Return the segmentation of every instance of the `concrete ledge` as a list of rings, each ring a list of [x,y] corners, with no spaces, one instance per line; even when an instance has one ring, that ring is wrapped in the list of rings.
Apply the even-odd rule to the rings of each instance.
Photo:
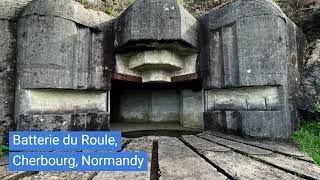
[[[54,113],[63,114],[73,112],[107,112],[107,104],[108,92],[98,91],[75,91],[53,90],[38,90],[22,90],[21,98],[20,100],[21,104],[19,105],[20,113],[25,114],[50,114]]]
[[[282,108],[281,100],[282,94],[281,87],[271,86],[266,86],[264,87],[244,87],[240,88],[224,89],[206,90],[207,97],[206,98],[206,103],[207,101],[206,108],[208,110],[227,110],[225,111],[232,110],[266,110],[264,111],[273,110],[278,110]]]
[[[184,66],[183,58],[180,57],[174,52],[166,50],[155,50],[153,51],[146,51],[140,52],[136,54],[129,59],[129,68],[135,70],[140,71],[151,70],[160,69],[164,70],[171,71],[179,69],[182,69]]]
[[[30,115],[22,114],[16,119],[17,126],[17,130],[24,131],[100,131],[109,130],[110,120],[109,113],[77,113],[73,114],[60,114],[34,115],[28,114]]]
[[[117,73],[133,76],[141,77],[143,82],[173,82],[172,77],[180,76],[185,75],[196,73],[197,59],[197,53],[193,52],[175,51],[168,48],[164,50],[149,50],[137,52],[120,53],[116,54],[116,69]]]

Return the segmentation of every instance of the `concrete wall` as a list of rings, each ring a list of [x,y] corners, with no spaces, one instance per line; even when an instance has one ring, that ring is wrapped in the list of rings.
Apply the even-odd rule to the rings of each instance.
[[[119,117],[118,115],[118,119],[113,121],[132,122],[148,122],[149,120],[149,100],[150,92],[144,90],[140,91],[133,90],[131,91],[127,90],[123,90],[120,94]],[[111,106],[113,105],[111,101]],[[117,113],[119,112],[114,112]]]
[[[204,110],[203,105],[203,95],[202,91],[196,92],[191,91],[193,90],[182,90],[181,93],[181,98],[180,117],[180,123],[185,127],[195,128],[199,129],[203,129],[203,114]]]
[[[190,90],[181,90],[175,89],[177,90],[125,90],[120,93],[120,103],[119,107],[120,121],[127,123],[134,122],[139,122],[174,123],[179,123],[185,127],[201,129],[203,128],[203,111],[202,92],[193,92]]]
[[[15,76],[16,49],[17,25],[17,20],[18,16],[22,13],[23,8],[33,0],[1,0],[0,3],[0,52],[0,117],[0,145],[3,143],[7,143],[7,133],[11,128],[11,130],[15,129],[13,118],[14,114]]]
[[[179,98],[177,90],[154,90],[156,91],[148,90],[123,90],[120,96],[120,120],[124,122],[179,122],[180,118],[179,117]]]
[[[152,121],[150,122],[179,122],[180,117],[179,116],[179,104],[180,106],[178,90],[160,90],[158,91],[152,91],[151,106],[152,107],[150,120]]]

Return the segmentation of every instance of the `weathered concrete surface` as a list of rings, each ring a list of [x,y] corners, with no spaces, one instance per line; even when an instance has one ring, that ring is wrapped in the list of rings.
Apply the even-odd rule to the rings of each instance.
[[[21,17],[34,16],[32,15],[39,16],[52,16],[73,21],[84,26],[89,27],[100,30],[104,29],[106,24],[113,18],[107,15],[107,14],[90,9],[85,8],[84,6],[79,3],[72,0],[33,0],[25,9]]]
[[[273,168],[273,167],[254,160],[248,157],[235,152],[230,150],[224,151],[220,151],[220,149],[216,150],[216,149],[203,148],[203,145],[210,147],[212,146],[215,147],[220,145],[192,136],[183,136],[183,139],[194,147],[202,154],[215,164],[220,167],[226,172],[231,175],[235,179],[253,179],[251,180],[258,179],[302,179],[298,177],[290,174],[289,174],[282,170]],[[222,148],[228,149],[222,146],[220,147]]]
[[[184,140],[194,147],[198,150],[202,152],[203,151],[221,152],[227,152],[232,150],[228,148],[206,140],[200,138],[193,135],[185,135],[181,137]]]
[[[15,112],[17,127],[21,129],[56,130],[89,130],[105,130],[109,129],[109,100],[108,90],[110,90],[111,76],[108,72],[111,71],[110,62],[113,60],[112,49],[108,49],[112,43],[110,35],[112,25],[111,18],[104,13],[88,9],[76,2],[71,0],[56,0],[52,1],[46,0],[35,0],[26,7],[19,20],[18,25],[17,85],[16,94],[16,103]],[[79,91],[78,90],[91,90],[91,92]],[[38,89],[49,89],[47,90],[36,90]],[[38,125],[43,123],[43,127]],[[73,92],[70,90],[77,90]]]
[[[138,71],[141,71],[150,69],[152,70],[153,68],[158,69],[170,70],[181,69],[183,68],[183,60],[174,53],[166,50],[159,50],[157,51],[149,51],[139,52],[130,59],[129,67],[130,69],[134,69]]]
[[[213,111],[209,111],[205,113],[204,122],[204,130],[219,131],[225,131],[229,132],[242,134],[246,136],[256,137],[260,138],[264,138],[285,139],[284,137],[291,137],[289,128],[284,120],[283,112],[278,110],[271,111],[257,110],[247,110],[249,111],[242,110],[238,111],[236,110],[232,111],[218,110]]]
[[[269,165],[275,166],[281,169],[283,169],[289,172],[298,174],[302,177],[312,178],[315,179],[319,179],[320,175],[320,168],[313,163],[299,160],[293,157],[283,155],[275,153],[273,153],[270,151],[256,147],[223,138],[218,137],[208,134],[199,134],[198,136],[205,139],[218,144],[229,148],[239,153],[249,156],[251,156]]]
[[[149,105],[148,93],[145,91],[134,91],[125,90],[121,91],[120,99],[119,112],[119,121],[126,122],[145,122],[149,121],[149,116],[148,103]]]
[[[176,90],[127,90],[122,92],[120,99],[120,120],[126,122],[179,122],[179,98]]]
[[[9,171],[9,166],[7,165],[0,165],[0,179],[5,180],[10,180],[22,178],[26,176],[29,176],[34,174],[37,172],[24,172],[26,171],[13,172]]]
[[[108,113],[87,113],[65,114],[52,114],[36,115],[32,114],[26,115],[21,114],[17,119],[16,124],[17,122],[17,128],[21,131],[29,131],[33,130],[38,131],[80,131],[78,130],[87,131],[104,131],[109,130],[110,124],[110,118]]]
[[[136,122],[163,123],[180,123],[182,127],[197,129],[203,129],[203,112],[202,91],[194,92],[190,89],[174,90],[156,89],[152,90],[144,89],[139,90],[122,90],[120,94],[119,113],[119,120],[122,122],[132,123]]]
[[[299,73],[304,57],[304,47],[305,39],[302,33],[293,22],[288,19],[277,5],[271,1],[267,0],[254,0],[250,1],[242,0],[238,0],[227,4],[211,11],[199,18],[201,26],[200,41],[201,47],[200,59],[203,78],[203,88],[210,91],[213,89],[238,88],[233,91],[225,90],[218,91],[218,102],[209,98],[207,104],[211,103],[211,106],[216,106],[216,110],[229,111],[231,107],[235,113],[241,114],[244,121],[239,123],[243,126],[238,130],[245,135],[258,137],[275,138],[280,138],[285,139],[290,138],[299,121],[298,118],[295,99],[297,96],[300,74]],[[241,88],[248,87],[253,88],[262,89],[260,96],[258,89],[255,93],[246,89],[244,94]],[[245,92],[251,98],[245,103]],[[276,110],[273,112],[256,112],[255,111],[265,111]],[[206,113],[212,113],[210,109],[206,109]],[[280,126],[280,128],[273,130],[274,126]],[[237,112],[244,110],[251,110],[247,112]],[[261,96],[269,99],[263,100]],[[270,90],[268,94],[266,92]]]
[[[110,129],[110,130],[115,131],[120,131],[124,133],[128,132],[149,131],[159,131],[166,132],[164,131],[175,132],[183,131],[194,132],[201,132],[201,130],[199,129],[191,128],[187,128],[183,126],[178,123],[174,122],[175,123],[164,123],[166,122],[158,123],[149,123],[151,122],[145,123],[125,123],[127,122],[121,123],[115,122],[111,122]]]
[[[17,18],[21,13],[22,9],[32,0],[1,0],[0,5],[0,53],[0,92],[0,110],[0,144],[6,144],[8,140],[7,137],[7,133],[10,129],[13,130],[15,129],[13,120],[14,112],[15,80],[16,78],[15,73],[16,65],[15,67],[16,57],[16,52],[17,22]]]
[[[312,162],[314,161],[305,153],[306,152],[301,151],[297,145],[293,143],[287,143],[276,141],[257,141],[253,139],[244,139],[234,135],[227,135],[222,133],[216,132],[211,132],[209,133],[218,137],[225,138],[231,140],[249,145],[258,147],[272,151],[276,153],[278,153],[294,157],[298,159],[307,161]]]
[[[268,155],[272,154],[272,152],[268,150],[263,149],[240,143],[226,139],[217,137],[212,135],[203,133],[204,134],[198,134],[198,136],[205,139],[218,144],[220,145],[224,145],[224,146],[232,149],[239,150],[243,151],[250,155]]]
[[[181,90],[181,95],[180,110],[180,123],[185,127],[201,129],[202,131],[203,127],[203,98],[203,93],[202,91],[196,92],[191,91],[193,90],[184,89],[186,90]]]
[[[172,82],[171,77],[178,76],[195,73],[197,72],[196,65],[197,67],[197,53],[185,51],[179,51],[173,50],[168,47],[167,46],[165,50],[159,47],[158,46],[159,50],[149,50],[138,52],[120,53],[116,54],[116,71],[121,74],[132,75],[142,77],[142,82]]]
[[[104,76],[104,71],[108,69],[105,59],[113,57],[107,57],[108,52],[104,52],[105,48],[109,42],[106,42],[108,32],[111,27],[111,22],[112,18],[101,12],[86,9],[78,3],[71,0],[66,1],[62,0],[56,0],[53,2],[45,0],[36,0],[29,4],[20,18],[18,32],[18,71],[19,77],[18,82],[20,88],[52,88],[75,89],[110,89],[110,77]]]
[[[220,138],[226,140],[231,139],[228,141],[218,141],[215,144],[216,138],[212,135],[205,138],[200,138],[201,134],[196,136],[192,135],[178,135],[180,139],[172,137],[156,136],[149,136],[137,138],[127,138],[122,140],[126,145],[123,151],[129,151],[148,152],[148,172],[62,172],[58,173],[52,172],[43,172],[23,178],[18,178],[27,180],[36,179],[40,180],[49,179],[64,180],[72,178],[79,179],[88,180],[93,178],[94,180],[101,179],[281,179],[285,180],[290,179],[319,179],[320,173],[320,168],[313,163],[298,159],[294,156],[286,153],[286,149],[295,149],[296,152],[301,151],[291,144],[283,142],[277,148],[277,144],[271,141],[252,141],[248,144],[248,140],[235,136],[231,137],[238,140],[235,142],[229,135],[219,134]],[[265,149],[278,149],[270,154],[257,153],[256,146],[250,144],[258,144],[263,143]],[[5,166],[0,166],[0,176],[6,174],[6,178],[10,177]],[[233,145],[229,141],[234,141]]]
[[[197,71],[198,33],[199,25],[196,19],[184,9],[174,0],[149,0],[151,1],[138,0],[117,18],[114,25],[115,39],[114,45],[116,49],[116,72],[123,74],[137,76],[142,78],[142,82],[172,82],[172,77],[196,73]]]
[[[96,172],[58,172],[38,172],[40,173],[31,176],[27,176],[23,178],[19,178],[22,180],[45,180],[49,179],[62,180],[68,180],[72,179],[79,180],[91,180],[96,174]]]
[[[12,174],[9,170],[7,165],[2,165],[4,166],[0,166],[0,178],[3,179],[4,177],[12,175]]]
[[[139,139],[134,139],[124,148],[122,152],[147,152],[148,154],[148,170],[145,172],[101,172],[96,176],[92,179],[95,180],[116,179],[130,180],[134,179],[141,180],[150,179],[151,163],[152,159],[153,141],[147,138],[137,138]]]
[[[180,102],[179,96],[177,90],[165,90],[159,91],[153,91],[151,96],[152,98],[151,106],[152,108],[151,112],[151,116],[150,118],[152,122],[179,122],[180,116],[179,112]]]
[[[178,4],[175,0],[152,0],[146,1],[142,0],[138,0],[125,11],[118,19],[114,27],[115,31],[115,47],[122,47],[127,45],[133,42],[136,43],[142,42],[147,40],[152,42],[157,41],[169,41],[173,42],[177,41],[183,43],[185,43],[189,46],[196,48],[198,47],[197,39],[198,27],[199,26],[197,20],[190,14],[180,6]]]
[[[290,130],[287,123],[285,121],[284,123],[285,117],[282,110],[284,108],[283,101],[283,89],[278,86],[258,86],[254,87],[247,87],[224,89],[214,89],[205,91],[205,109],[206,113],[205,122],[205,129],[218,130],[226,129],[230,131],[237,132],[248,136],[259,137],[267,137],[278,138],[289,137]]]
[[[237,110],[276,110],[281,109],[281,102],[280,104],[281,96],[281,89],[276,87],[270,86],[263,87],[245,87],[241,88],[221,89],[206,90],[207,97],[206,95],[206,110],[224,110],[228,111]]]
[[[81,27],[72,21],[52,16],[27,16],[20,19],[18,34],[18,73],[19,77],[18,82],[21,88],[46,88],[81,89],[109,89],[110,78],[104,76],[105,65],[103,53],[103,51],[98,49],[103,49],[103,33],[90,30],[90,27]]]
[[[162,138],[158,140],[159,144],[158,157],[159,161],[160,179],[186,179],[184,178],[191,179],[212,179],[214,176],[214,179],[228,179],[224,175],[219,172],[212,166],[200,157],[194,152],[177,139],[175,138]]]
[[[276,166],[286,169],[290,171],[295,172],[304,176],[308,178],[319,179],[320,177],[320,167],[312,163],[303,161],[296,160],[295,158],[290,157],[286,157],[282,155],[276,154],[275,155],[269,156],[260,156],[254,155],[255,158],[266,161],[267,162]]]
[[[253,137],[258,137],[262,138],[267,137],[277,139],[286,139],[286,138],[290,139],[293,132],[293,129],[290,128],[290,123],[286,121],[286,117],[283,115],[284,111],[240,111],[240,114],[242,118],[242,121],[241,126],[242,124],[241,132],[245,135]]]
[[[27,4],[33,0],[2,0],[0,4],[0,20],[11,20],[15,23],[12,24],[15,24],[16,19],[22,12],[22,11]]]
[[[21,104],[19,109],[22,114],[48,114],[57,112],[62,113],[74,113],[97,112],[107,112],[108,108],[106,102],[108,96],[108,92],[98,91],[60,91],[54,90],[56,91],[48,90],[23,90],[22,94]]]

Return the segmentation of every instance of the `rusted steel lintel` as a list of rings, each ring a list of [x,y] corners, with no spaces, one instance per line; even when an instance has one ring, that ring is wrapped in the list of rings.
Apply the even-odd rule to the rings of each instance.
[[[133,82],[142,83],[142,78],[137,76],[127,75],[119,73],[114,73],[113,76],[112,80],[113,79],[117,80],[126,81]]]
[[[195,80],[199,80],[200,78],[200,77],[197,73],[194,73],[190,74],[178,76],[171,77],[171,81],[174,82],[188,81]]]

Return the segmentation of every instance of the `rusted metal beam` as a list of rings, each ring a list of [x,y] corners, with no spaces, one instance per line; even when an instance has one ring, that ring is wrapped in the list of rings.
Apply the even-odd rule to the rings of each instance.
[[[174,82],[188,81],[195,80],[199,80],[200,78],[200,77],[197,73],[194,73],[190,74],[178,76],[171,77],[171,81]]]
[[[127,75],[119,73],[114,73],[112,79],[118,80],[125,81],[133,82],[142,83],[142,78],[137,76]]]

